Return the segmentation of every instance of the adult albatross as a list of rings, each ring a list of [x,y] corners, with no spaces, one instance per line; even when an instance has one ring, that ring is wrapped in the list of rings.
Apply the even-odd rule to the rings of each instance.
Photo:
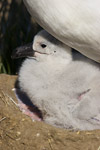
[[[69,46],[77,50],[86,56],[98,62],[100,62],[100,6],[100,0],[53,0],[23,0],[27,8],[30,13],[41,26],[51,34],[58,39]]]

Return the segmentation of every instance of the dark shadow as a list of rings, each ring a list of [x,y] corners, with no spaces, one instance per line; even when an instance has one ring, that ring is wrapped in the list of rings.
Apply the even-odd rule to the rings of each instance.
[[[13,60],[11,58],[11,54],[13,50],[14,49],[19,46],[23,45],[27,43],[32,42],[34,36],[40,29],[40,28],[36,23],[31,17],[26,8],[22,0],[5,0],[7,1],[1,0],[0,3],[0,62],[2,65],[2,69],[1,67],[0,73],[16,74],[18,67],[19,67],[22,60],[23,59]]]
[[[17,100],[28,106],[28,110],[34,113],[40,118],[43,120],[43,117],[41,112],[38,108],[38,107],[34,105],[31,101],[31,100],[26,93],[21,90],[19,86],[19,82],[20,81],[16,80],[15,87],[15,93]]]

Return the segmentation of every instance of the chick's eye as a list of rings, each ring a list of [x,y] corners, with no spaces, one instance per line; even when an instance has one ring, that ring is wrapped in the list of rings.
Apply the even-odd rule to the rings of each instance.
[[[42,49],[43,48],[46,48],[48,46],[45,44],[41,44]]]

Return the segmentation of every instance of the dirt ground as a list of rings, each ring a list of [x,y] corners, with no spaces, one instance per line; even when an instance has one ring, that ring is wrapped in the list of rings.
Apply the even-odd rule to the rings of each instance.
[[[16,76],[12,76],[1,74],[0,77],[0,150],[100,150],[100,130],[88,131],[80,131],[74,132],[76,131],[70,131],[53,127],[42,122],[34,122],[27,116],[23,114],[22,113],[17,106],[17,105],[12,102],[13,99],[17,104],[17,101],[14,94],[12,90],[13,86],[14,88],[14,83],[16,79]]]

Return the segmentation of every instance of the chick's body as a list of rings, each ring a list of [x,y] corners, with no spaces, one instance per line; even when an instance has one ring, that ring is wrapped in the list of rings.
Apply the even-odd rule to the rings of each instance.
[[[68,128],[89,129],[95,129],[100,128],[100,119],[99,115],[100,107],[100,91],[99,93],[100,85],[100,78],[99,80],[100,72],[99,65],[96,63],[78,53],[72,51],[71,48],[63,44],[50,35],[45,31],[43,31],[36,35],[33,42],[33,48],[35,51],[35,57],[26,59],[21,68],[19,74],[19,83],[21,90],[27,93],[33,104],[37,106],[41,111],[43,115],[43,120],[48,123],[60,127]]]

